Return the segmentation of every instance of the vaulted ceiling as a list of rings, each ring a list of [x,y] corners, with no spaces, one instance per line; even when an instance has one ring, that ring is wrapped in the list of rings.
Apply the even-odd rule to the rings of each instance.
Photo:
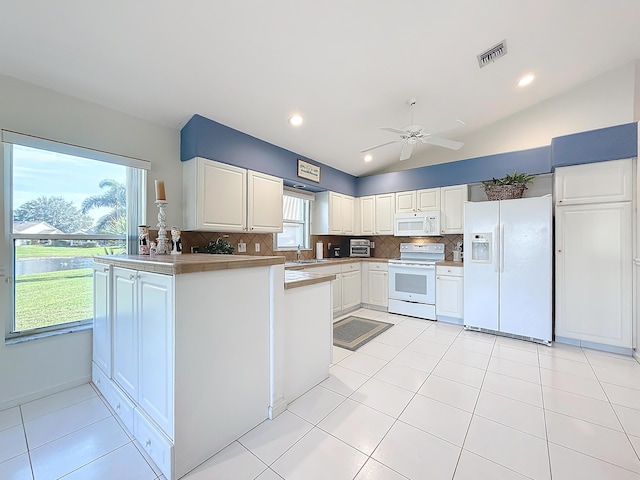
[[[637,0],[450,0],[405,0],[303,1],[285,0],[238,2],[199,0],[176,2],[150,0],[93,2],[84,0],[35,0],[3,2],[0,33],[0,69],[1,73],[178,129],[195,113],[357,176],[386,168],[399,161],[400,142],[373,150],[374,160],[365,164],[360,150],[398,138],[378,126],[403,127],[411,123],[407,98],[416,96],[415,123],[423,124],[427,132],[438,133],[460,118],[467,126],[443,132],[441,136],[462,141],[474,131],[561,93],[614,68],[640,58],[640,5]],[[506,38],[508,54],[480,70],[476,55]],[[429,165],[429,152],[441,148],[419,144],[413,155]],[[537,76],[529,87],[517,88],[516,82],[527,72]],[[306,120],[295,129],[286,121],[296,111]]]

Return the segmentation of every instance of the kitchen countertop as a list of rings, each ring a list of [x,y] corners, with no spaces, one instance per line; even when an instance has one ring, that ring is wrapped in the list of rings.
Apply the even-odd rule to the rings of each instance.
[[[335,280],[336,276],[333,274],[317,274],[293,270],[285,270],[285,282],[284,286],[285,290],[295,288],[311,285],[328,281]]]
[[[285,256],[260,256],[238,255],[208,254],[190,254],[172,255],[120,255],[94,256],[96,261],[117,267],[133,269],[153,273],[172,275],[222,270],[257,267],[285,264]]]
[[[446,261],[440,261],[436,262],[436,266],[444,266],[459,267],[463,267],[465,263],[461,262],[456,262],[448,260],[444,260]]]
[[[324,259],[320,261],[305,263],[307,262],[299,263],[288,260],[285,264],[285,270],[296,270],[311,267],[316,267],[339,264],[359,262],[361,261],[372,262],[388,262],[389,258],[369,257],[345,257],[343,258],[336,258]]]

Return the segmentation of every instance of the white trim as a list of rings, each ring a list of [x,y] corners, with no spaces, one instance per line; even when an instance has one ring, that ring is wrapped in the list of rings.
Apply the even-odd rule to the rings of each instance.
[[[99,161],[147,170],[151,170],[151,162],[144,160],[88,148],[20,133],[8,130],[2,130],[2,143],[15,144],[28,147],[35,148],[78,157],[84,157]]]
[[[304,200],[315,201],[315,194],[308,192],[301,191],[297,189],[290,187],[284,186],[283,191],[284,195],[299,198]]]

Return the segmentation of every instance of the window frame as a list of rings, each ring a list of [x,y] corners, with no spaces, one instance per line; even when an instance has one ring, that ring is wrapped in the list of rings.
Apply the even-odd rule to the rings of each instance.
[[[290,190],[285,187],[282,197],[288,196],[304,200],[306,206],[305,219],[301,221],[296,219],[290,219],[284,218],[284,208],[285,202],[283,198],[283,231],[286,224],[304,225],[304,236],[306,243],[305,245],[301,245],[301,250],[312,250],[311,239],[311,217],[312,203],[315,199],[314,195],[309,194],[295,190]],[[278,233],[273,233],[273,239],[274,251],[292,251],[297,250],[297,246],[279,246],[278,239],[282,232]]]
[[[5,196],[0,201],[2,208],[0,219],[4,214],[5,245],[0,255],[0,259],[6,259],[7,266],[0,265],[0,278],[4,278],[9,287],[3,295],[9,308],[5,312],[5,343],[11,343],[92,328],[93,323],[93,315],[89,318],[28,329],[15,331],[16,281],[15,273],[17,240],[124,240],[128,253],[137,253],[137,244],[138,238],[137,225],[145,223],[146,211],[146,196],[147,172],[151,167],[150,162],[138,159],[73,145],[6,130],[1,130],[2,156]],[[126,167],[126,207],[127,234],[26,234],[13,232],[13,164],[13,145],[18,145],[41,150],[119,165]]]

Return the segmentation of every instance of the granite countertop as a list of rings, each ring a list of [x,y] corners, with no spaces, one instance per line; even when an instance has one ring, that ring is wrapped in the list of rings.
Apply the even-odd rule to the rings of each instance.
[[[285,282],[284,286],[285,290],[334,280],[337,277],[333,274],[317,274],[293,270],[285,270]]]
[[[269,266],[285,263],[285,256],[260,256],[238,255],[208,254],[191,254],[169,255],[121,255],[95,256],[95,261],[118,267],[134,269],[147,272],[172,275],[221,270]]]
[[[440,261],[436,262],[436,266],[442,266],[459,267],[463,267],[465,263],[461,262],[456,262],[448,260],[443,260],[445,261]]]
[[[389,258],[371,257],[346,257],[342,258],[330,258],[315,262],[304,263],[299,263],[291,261],[287,261],[284,267],[288,270],[294,270],[312,267],[316,267],[339,264],[359,262],[361,261],[372,262],[388,262]]]

